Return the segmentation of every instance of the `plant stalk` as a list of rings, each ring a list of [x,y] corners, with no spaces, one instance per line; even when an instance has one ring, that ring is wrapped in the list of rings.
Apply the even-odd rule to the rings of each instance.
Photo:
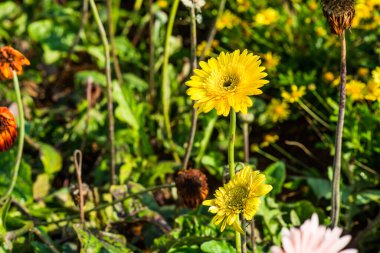
[[[149,17],[150,15],[149,24],[149,75],[149,92],[148,99],[151,104],[154,104],[154,102],[156,95],[156,91],[154,75],[155,53],[155,49],[154,45],[155,41],[154,34],[154,17],[153,4],[153,0],[149,0]]]
[[[346,91],[346,47],[345,32],[343,32],[340,38],[341,40],[341,69],[340,73],[341,77],[340,86],[340,91],[339,112],[337,126],[336,130],[335,151],[334,162],[333,166],[334,170],[332,186],[332,205],[331,216],[332,222],[331,226],[336,227],[339,221],[340,205],[340,185],[341,163],[341,155],[342,143],[344,120],[345,109]]]
[[[16,99],[18,108],[19,116],[19,139],[17,153],[16,162],[14,166],[13,173],[10,186],[5,194],[1,199],[0,201],[1,203],[9,197],[10,197],[16,184],[22,158],[23,152],[25,133],[25,124],[24,113],[21,94],[17,73],[13,70],[13,78],[14,88],[16,95]]]
[[[115,172],[115,158],[114,135],[114,119],[113,112],[112,83],[111,74],[109,45],[105,30],[103,25],[100,19],[98,11],[94,0],[90,0],[90,3],[92,11],[100,33],[105,52],[106,64],[106,69],[105,69],[107,80],[107,102],[108,120],[109,126],[108,124],[109,137],[110,161],[110,165],[111,183],[112,185],[116,183]]]
[[[196,23],[195,10],[194,1],[190,8],[191,18],[191,70],[191,74],[197,67],[197,59],[196,52],[197,42]],[[187,169],[187,168],[191,153],[197,126],[197,112],[195,108],[194,107],[194,101],[192,104],[192,113],[191,118],[192,116],[190,132],[188,140],[184,159],[182,168],[183,170]]]

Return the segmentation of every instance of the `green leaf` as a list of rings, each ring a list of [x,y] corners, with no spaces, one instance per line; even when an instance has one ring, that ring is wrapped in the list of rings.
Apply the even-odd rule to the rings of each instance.
[[[124,237],[120,235],[113,234],[104,232],[100,232],[99,234],[94,234],[87,230],[83,229],[81,224],[74,224],[73,227],[77,234],[81,245],[81,253],[128,253],[132,251],[125,247],[126,241]]]
[[[15,187],[13,191],[12,196],[20,200],[27,201],[32,199],[32,188],[31,171],[31,167],[27,163],[22,160],[20,166],[18,176]],[[11,179],[13,175],[14,166],[16,161],[16,155],[17,151],[16,148],[12,148],[12,149],[6,152],[0,152],[0,196],[4,195],[11,183]]]
[[[44,198],[49,192],[51,186],[49,180],[49,174],[46,173],[42,173],[37,176],[36,180],[33,184],[33,197],[35,200],[39,200]]]
[[[119,104],[116,108],[115,113],[116,118],[128,124],[135,129],[139,129],[139,124],[135,116],[135,112],[132,112],[131,108],[126,99],[120,87],[117,83],[114,83],[113,88],[113,94],[115,101]]]
[[[51,176],[62,169],[62,158],[59,152],[52,146],[48,144],[42,143],[38,143],[40,151],[40,158],[43,165],[46,173]]]
[[[213,240],[204,243],[201,245],[201,249],[203,252],[214,253],[233,253],[236,251],[234,247],[229,244],[224,240],[222,241]]]
[[[318,199],[324,198],[329,199],[331,198],[331,185],[329,181],[325,179],[315,178],[307,178],[307,182]]]
[[[31,39],[37,41],[37,42],[41,42],[49,38],[51,33],[52,33],[54,26],[53,21],[49,19],[44,19],[46,20],[41,20],[33,22],[28,26],[28,32]]]
[[[273,187],[272,194],[276,194],[280,193],[286,177],[285,165],[283,162],[279,161],[270,165],[264,172],[267,178],[266,183],[272,185]]]
[[[294,210],[291,210],[290,213],[290,217],[291,223],[295,226],[299,226],[301,223],[299,218],[297,214]]]

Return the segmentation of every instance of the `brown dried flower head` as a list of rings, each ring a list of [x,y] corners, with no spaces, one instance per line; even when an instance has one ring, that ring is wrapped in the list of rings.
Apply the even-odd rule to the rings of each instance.
[[[15,140],[18,134],[17,129],[17,125],[15,119],[13,115],[7,107],[0,107],[0,152],[7,151],[11,147]]]
[[[187,170],[181,170],[178,175],[175,181],[178,194],[179,198],[183,205],[191,209],[194,209],[201,204],[203,200],[205,200],[208,194],[208,189],[207,178],[204,173],[199,170],[195,169],[191,169]]]
[[[354,0],[321,0],[322,9],[325,16],[328,22],[331,32],[338,35],[342,35],[344,31],[351,28],[352,22],[355,14],[355,10],[354,6],[355,6]]]
[[[0,48],[0,80],[5,80],[14,78],[13,77],[13,69],[18,75],[22,74],[22,71],[23,65],[30,65],[29,61],[23,54],[9,46],[5,46]]]

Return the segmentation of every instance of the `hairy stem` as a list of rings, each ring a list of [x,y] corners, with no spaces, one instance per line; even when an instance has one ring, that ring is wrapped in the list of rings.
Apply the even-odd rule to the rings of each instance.
[[[334,170],[332,188],[332,205],[331,216],[332,222],[331,226],[336,227],[339,221],[340,205],[340,185],[341,163],[341,158],[342,140],[344,120],[346,93],[346,48],[345,31],[341,36],[341,69],[340,73],[341,77],[340,86],[340,91],[339,112],[337,126],[336,130],[335,149],[334,163],[333,166]]]
[[[110,164],[111,184],[116,184],[115,173],[115,159],[114,136],[114,122],[113,109],[112,86],[111,73],[110,60],[109,45],[105,30],[103,25],[100,19],[98,11],[94,0],[90,0],[90,3],[92,11],[100,33],[105,52],[106,64],[106,69],[105,69],[107,80],[107,102],[108,120],[109,142],[110,160]]]
[[[13,76],[14,90],[15,90],[18,109],[19,115],[19,138],[16,162],[13,169],[13,173],[10,186],[5,194],[1,199],[0,202],[2,202],[12,195],[12,193],[17,181],[19,171],[22,158],[23,152],[25,133],[25,124],[24,113],[21,94],[17,73],[13,70]]]
[[[196,25],[195,8],[193,3],[190,9],[191,15],[191,74],[197,67],[197,63],[196,50],[197,42]],[[193,107],[192,111],[192,115],[191,126],[188,140],[184,159],[182,169],[187,169],[188,164],[194,140],[196,130],[197,122],[197,112],[195,108]],[[193,101],[193,105],[194,107],[194,103]]]

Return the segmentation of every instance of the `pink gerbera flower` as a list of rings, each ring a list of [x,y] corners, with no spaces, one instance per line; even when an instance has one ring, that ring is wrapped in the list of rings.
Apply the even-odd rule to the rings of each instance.
[[[337,227],[331,229],[319,224],[318,216],[314,213],[310,220],[306,220],[303,225],[299,228],[282,229],[282,248],[274,245],[271,249],[272,253],[342,253],[357,253],[357,249],[349,249],[343,250],[351,240],[351,236],[347,235],[340,237],[342,233],[342,229]]]

